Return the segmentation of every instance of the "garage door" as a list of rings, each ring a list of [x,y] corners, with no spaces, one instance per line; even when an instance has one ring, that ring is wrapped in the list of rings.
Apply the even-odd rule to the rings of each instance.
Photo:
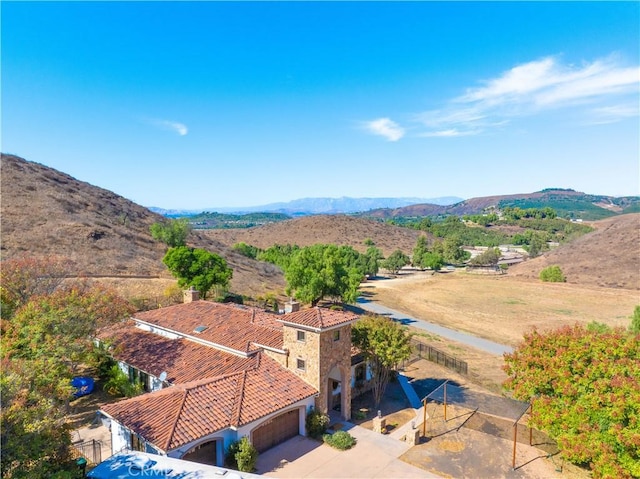
[[[257,451],[262,452],[295,436],[299,434],[299,409],[295,409],[275,417],[266,423],[260,426],[253,431],[252,438],[252,442]]]

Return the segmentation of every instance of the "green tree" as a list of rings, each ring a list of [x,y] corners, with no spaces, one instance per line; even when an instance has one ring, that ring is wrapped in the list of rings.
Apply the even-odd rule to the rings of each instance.
[[[370,238],[366,238],[364,241],[365,246],[371,247],[375,246],[375,245],[374,241]]]
[[[384,258],[381,250],[374,246],[370,246],[367,250],[364,255],[365,267],[365,274],[371,277],[375,277],[379,271],[379,267],[380,263]]]
[[[474,265],[496,265],[501,257],[501,252],[499,248],[488,248],[487,250],[475,257],[470,260],[470,263]]]
[[[463,244],[462,240],[457,236],[450,236],[445,238],[443,242],[443,256],[445,261],[451,264],[458,264],[463,262],[470,257],[470,253],[466,251],[462,248]]]
[[[18,310],[8,325],[6,333],[3,337],[3,344],[13,357],[34,360],[45,357],[61,367],[68,368],[67,374],[60,370],[59,374],[70,378],[76,371],[79,364],[87,362],[94,348],[93,338],[98,329],[128,317],[134,310],[131,304],[123,299],[113,290],[98,284],[89,285],[82,283],[77,283],[68,288],[59,289],[49,295],[35,297]]]
[[[64,401],[72,392],[69,382],[58,378],[53,373],[56,368],[54,362],[11,360],[5,359],[0,370],[1,434],[2,461],[0,461],[0,470],[2,478],[15,479],[70,477],[69,473],[78,469],[71,461],[71,438],[68,424],[64,419]]]
[[[363,278],[361,270],[350,263],[350,255],[343,249],[335,245],[316,244],[301,249],[292,256],[290,263],[285,272],[285,278],[287,282],[287,294],[294,294],[296,298],[304,302],[311,303],[313,307],[322,299],[326,297],[336,298],[348,303],[356,300],[358,287]]]
[[[634,312],[631,319],[630,331],[636,334],[640,334],[640,305],[639,305],[635,307]]]
[[[421,262],[421,267],[423,268],[430,269],[434,271],[440,271],[442,267],[445,263],[444,258],[440,254],[432,252],[428,252],[423,255]]]
[[[203,249],[181,246],[169,248],[162,261],[176,279],[177,277],[179,286],[184,287],[194,286],[202,295],[203,299],[206,299],[207,294],[213,286],[217,286],[222,288],[226,288],[232,276],[232,271],[227,265],[226,261],[218,255]]]
[[[631,333],[621,328],[615,329],[587,328],[578,325],[545,332],[535,331],[525,334],[523,342],[511,353],[505,355],[505,370],[509,377],[504,386],[518,399],[533,402],[531,425],[547,432],[557,443],[566,459],[576,464],[591,466],[595,478],[621,478],[640,477],[640,377],[640,335]]]
[[[268,262],[279,266],[285,273],[290,263],[292,258],[300,249],[300,246],[288,244],[284,245],[276,244],[271,247],[258,253],[257,258],[260,261]]]
[[[410,263],[409,257],[402,252],[402,251],[398,249],[393,252],[386,260],[382,261],[381,266],[382,267],[388,270],[393,274],[397,274],[400,269],[404,266]]]
[[[542,282],[566,282],[566,279],[561,269],[558,265],[552,265],[545,268],[541,271],[539,276]]]
[[[423,257],[424,255],[429,252],[427,241],[427,237],[422,233],[418,238],[414,247],[411,260],[413,266],[422,269],[425,267],[422,265]]]
[[[171,248],[175,247],[186,246],[186,240],[191,230],[189,220],[185,218],[180,219],[170,220],[163,223],[155,223],[151,225],[150,230],[152,237],[156,240],[164,243]]]
[[[352,342],[363,354],[368,363],[372,376],[372,388],[375,407],[377,408],[383,396],[392,373],[400,362],[411,357],[411,335],[398,323],[384,316],[367,315],[363,317],[354,324],[352,330]]]

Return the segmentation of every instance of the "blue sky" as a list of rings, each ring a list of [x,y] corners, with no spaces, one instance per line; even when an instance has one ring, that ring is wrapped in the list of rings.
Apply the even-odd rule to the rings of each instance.
[[[49,166],[148,206],[190,209],[257,205],[306,197],[469,197],[530,192],[553,186],[616,196],[639,194],[640,3],[636,2],[389,2],[2,2],[2,150]]]

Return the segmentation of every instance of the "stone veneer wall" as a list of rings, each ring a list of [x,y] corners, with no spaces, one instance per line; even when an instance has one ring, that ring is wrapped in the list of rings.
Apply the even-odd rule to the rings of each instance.
[[[345,419],[350,419],[351,400],[351,323],[338,328],[317,333],[285,325],[283,329],[283,346],[289,350],[289,360],[288,368],[318,390],[320,394],[316,400],[316,408],[324,412],[328,412],[328,401],[332,392],[329,388],[329,375],[334,366],[339,368],[341,380],[341,386],[342,414]],[[305,372],[297,369],[297,359],[303,359],[305,363]],[[305,331],[305,342],[297,340],[297,331]],[[340,337],[339,341],[334,341],[334,334],[336,330],[340,331]]]
[[[289,350],[288,368],[318,390],[320,375],[319,371],[320,359],[320,334],[286,325],[283,328],[283,347]],[[297,341],[297,331],[305,331],[305,342]],[[305,370],[303,371],[297,368],[297,359],[301,359],[305,361]]]

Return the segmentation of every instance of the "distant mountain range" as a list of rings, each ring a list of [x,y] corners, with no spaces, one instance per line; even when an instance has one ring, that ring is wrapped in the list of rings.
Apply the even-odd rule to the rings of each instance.
[[[418,204],[431,204],[445,206],[454,204],[464,200],[458,197],[449,196],[434,198],[353,198],[349,197],[331,198],[326,197],[297,199],[287,202],[281,202],[249,207],[236,207],[206,208],[195,210],[166,209],[155,207],[147,207],[153,212],[167,216],[188,216],[205,212],[232,213],[273,212],[296,216],[300,216],[320,214],[334,214],[357,213],[386,208],[398,208]]]
[[[413,217],[457,215],[458,216],[480,214],[496,209],[501,209],[506,207],[533,208],[542,208],[549,207],[555,210],[558,215],[563,218],[590,220],[602,219],[622,214],[635,213],[640,212],[640,196],[615,197],[603,195],[594,195],[563,188],[549,188],[538,192],[530,193],[481,197],[473,198],[450,205],[417,204],[396,208],[383,208],[361,213],[357,216],[373,218],[384,220],[402,217]]]
[[[594,195],[563,188],[549,188],[537,192],[518,194],[481,197],[464,200],[458,197],[418,198],[305,198],[291,201],[244,208],[211,208],[200,210],[174,210],[150,207],[152,212],[171,217],[194,216],[204,212],[229,214],[268,213],[281,213],[292,217],[325,214],[348,214],[382,220],[404,217],[413,217],[479,214],[492,210],[506,207],[535,208],[551,207],[563,218],[595,220],[623,214],[640,212],[640,196],[617,197],[602,195]]]

